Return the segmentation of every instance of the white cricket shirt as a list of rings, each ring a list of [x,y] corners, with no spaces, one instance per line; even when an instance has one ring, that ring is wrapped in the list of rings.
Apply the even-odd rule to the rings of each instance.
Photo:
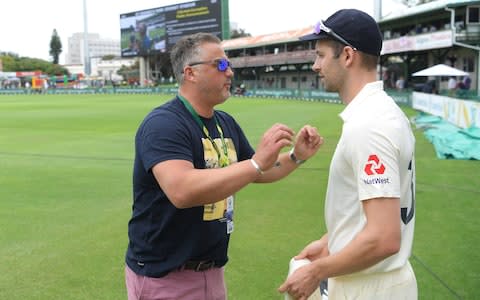
[[[330,167],[325,207],[325,216],[329,239],[329,247],[330,253],[336,253],[346,246],[365,226],[366,220],[361,201],[373,198],[384,197],[393,197],[400,198],[401,215],[398,221],[401,225],[401,248],[398,253],[358,273],[368,273],[389,271],[404,266],[411,253],[414,231],[415,216],[414,211],[415,187],[414,138],[409,121],[403,112],[392,99],[383,90],[383,81],[368,83],[340,114],[344,122],[341,136],[332,159]]]

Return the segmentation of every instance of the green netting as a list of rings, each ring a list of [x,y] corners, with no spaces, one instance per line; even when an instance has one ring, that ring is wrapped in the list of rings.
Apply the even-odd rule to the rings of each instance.
[[[434,146],[438,158],[443,159],[469,159],[480,160],[480,128],[474,127],[463,129],[455,126],[439,117],[428,115],[421,113],[413,120],[417,127],[418,128],[422,128],[426,137]]]

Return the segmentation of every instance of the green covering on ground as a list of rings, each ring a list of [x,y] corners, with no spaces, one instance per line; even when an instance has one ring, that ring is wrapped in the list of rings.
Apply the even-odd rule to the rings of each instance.
[[[426,137],[434,146],[438,158],[443,159],[467,159],[480,160],[480,128],[474,127],[463,129],[456,126],[442,119],[442,118],[421,113],[414,118],[413,122],[416,124],[417,128],[423,128]]]

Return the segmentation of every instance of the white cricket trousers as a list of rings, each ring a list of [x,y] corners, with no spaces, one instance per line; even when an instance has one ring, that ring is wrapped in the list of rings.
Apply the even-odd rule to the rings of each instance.
[[[409,261],[403,268],[385,273],[379,273],[354,276],[342,276],[328,279],[328,299],[333,300],[417,300],[418,297],[417,284],[414,272]]]

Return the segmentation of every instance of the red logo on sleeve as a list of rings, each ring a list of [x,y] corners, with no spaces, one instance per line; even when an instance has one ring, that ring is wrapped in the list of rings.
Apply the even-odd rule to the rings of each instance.
[[[365,166],[364,170],[367,175],[373,175],[377,174],[379,175],[384,174],[385,170],[385,166],[384,164],[380,162],[379,158],[374,154],[373,154],[369,156],[367,164]]]

